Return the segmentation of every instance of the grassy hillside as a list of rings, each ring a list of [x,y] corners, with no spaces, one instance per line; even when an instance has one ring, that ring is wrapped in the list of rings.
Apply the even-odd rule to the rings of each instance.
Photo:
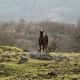
[[[0,50],[5,51],[13,51],[18,52],[22,52],[22,50],[20,48],[7,46],[1,45],[0,46]]]
[[[46,61],[33,59],[29,58],[29,59],[26,63],[20,64],[18,64],[18,63],[20,56],[19,54],[17,57],[16,53],[17,55],[18,53],[22,55],[22,54],[26,54],[23,52],[13,52],[15,51],[11,52],[10,53],[13,53],[11,54],[15,56],[7,57],[0,57],[0,80],[76,80],[80,79],[80,53],[50,53],[50,55],[59,56],[65,56],[69,57],[61,60],[54,60]],[[53,71],[57,74],[55,75],[56,74],[51,74],[52,70]],[[10,54],[8,53],[10,52],[4,52],[4,54],[7,54],[5,55]]]

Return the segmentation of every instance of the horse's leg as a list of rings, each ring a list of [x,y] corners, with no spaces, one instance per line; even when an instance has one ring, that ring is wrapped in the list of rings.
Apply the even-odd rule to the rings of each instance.
[[[45,47],[47,53],[47,44]]]
[[[48,52],[48,49],[46,44],[44,47],[45,52]]]
[[[43,52],[44,50],[44,44],[43,46]]]
[[[41,53],[41,45],[39,45],[39,50]]]

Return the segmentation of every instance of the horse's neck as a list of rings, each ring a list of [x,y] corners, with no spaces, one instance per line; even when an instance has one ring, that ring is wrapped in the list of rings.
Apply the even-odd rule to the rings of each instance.
[[[43,35],[40,35],[40,37],[43,37]]]

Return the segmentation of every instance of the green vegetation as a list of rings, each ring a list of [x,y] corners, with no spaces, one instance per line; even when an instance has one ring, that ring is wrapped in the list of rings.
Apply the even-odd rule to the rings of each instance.
[[[5,51],[13,51],[18,52],[22,52],[22,50],[20,48],[7,46],[1,45],[0,46],[0,52]]]
[[[67,80],[80,79],[80,53],[50,53],[50,55],[59,56],[64,55],[62,56],[66,56],[68,57],[67,59],[59,60],[51,60],[47,61],[34,59],[29,58],[29,59],[26,63],[20,64],[18,64],[18,62],[20,57],[18,54],[18,58],[17,55],[13,56],[9,58],[5,58],[3,57],[4,60],[0,62],[0,80]],[[52,72],[50,71],[56,71],[58,72],[57,76],[52,75],[50,78],[50,75],[48,73]],[[24,52],[20,52],[19,54],[22,54],[22,53],[25,54]],[[17,52],[13,52],[16,54],[17,54]]]
[[[50,52],[54,52],[55,51],[57,47],[57,43],[55,42],[51,42],[48,46],[48,51]]]
[[[1,50],[0,48],[0,54],[4,53],[3,52],[2,48]]]

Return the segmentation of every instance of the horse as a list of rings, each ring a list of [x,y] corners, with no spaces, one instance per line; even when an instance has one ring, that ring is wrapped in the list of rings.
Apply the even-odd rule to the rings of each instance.
[[[44,49],[47,49],[48,43],[48,36],[46,34],[45,36],[43,35],[44,31],[40,31],[40,34],[38,42],[39,46],[39,50],[41,53],[42,48],[44,52]]]

